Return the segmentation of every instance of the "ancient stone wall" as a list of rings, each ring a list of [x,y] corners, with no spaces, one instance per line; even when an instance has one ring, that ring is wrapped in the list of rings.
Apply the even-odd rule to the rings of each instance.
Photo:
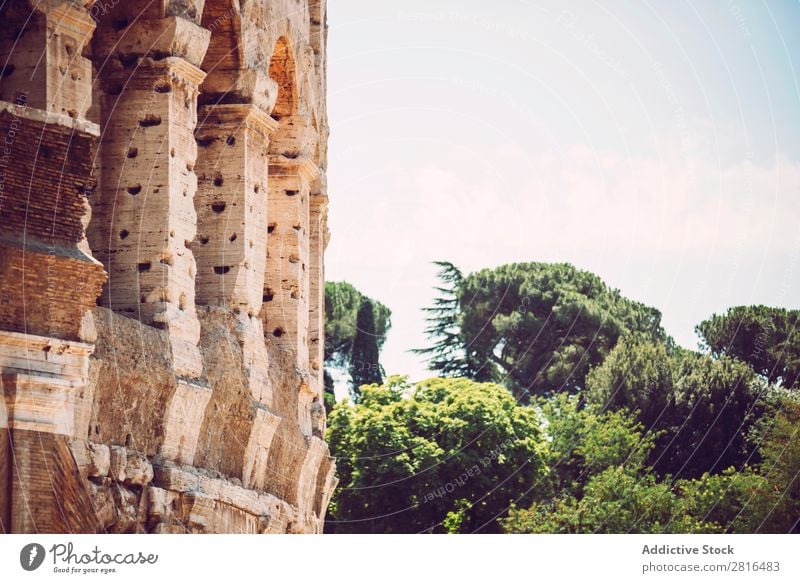
[[[0,6],[0,292],[0,532],[320,532],[335,481],[335,465],[323,440],[322,355],[324,327],[324,252],[327,242],[325,66],[325,2],[310,0],[9,0]]]

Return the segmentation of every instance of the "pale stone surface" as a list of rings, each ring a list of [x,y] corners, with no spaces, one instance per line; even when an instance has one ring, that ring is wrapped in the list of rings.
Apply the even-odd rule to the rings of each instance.
[[[13,138],[13,166],[4,165],[0,246],[0,528],[16,532],[321,533],[326,509],[336,484],[335,465],[323,440],[322,371],[324,336],[324,253],[328,242],[327,213],[326,15],[324,1],[128,0],[121,2],[8,0],[0,5],[0,132]]]

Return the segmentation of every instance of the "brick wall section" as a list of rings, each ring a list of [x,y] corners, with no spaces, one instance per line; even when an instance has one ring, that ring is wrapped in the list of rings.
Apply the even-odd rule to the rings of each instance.
[[[10,507],[13,532],[46,533],[83,533],[96,532],[98,527],[93,508],[64,436],[21,430],[12,430],[10,439],[11,451],[11,492]]]
[[[94,187],[92,168],[96,138],[56,124],[46,124],[16,116],[7,111],[0,111],[0,212],[3,218],[0,222],[0,237],[7,237],[30,239],[52,246],[75,246],[83,236],[82,220],[86,212],[86,196]]]

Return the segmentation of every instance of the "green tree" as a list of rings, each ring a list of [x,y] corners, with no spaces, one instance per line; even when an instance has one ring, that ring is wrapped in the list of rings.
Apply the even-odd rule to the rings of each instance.
[[[715,315],[696,326],[696,330],[703,340],[702,346],[710,351],[715,356],[727,355],[746,362],[759,374],[767,378],[770,383],[779,384],[787,388],[796,387],[800,376],[800,310],[790,310],[760,305],[756,306],[741,306],[730,308],[725,314]]]
[[[326,406],[329,410],[333,403],[334,371],[352,373],[354,366],[354,348],[359,331],[358,318],[365,301],[372,305],[372,323],[368,328],[361,327],[362,333],[366,333],[370,342],[377,346],[378,357],[382,348],[391,325],[391,310],[381,303],[364,295],[348,282],[327,282],[325,288],[325,311],[326,315],[324,356],[325,362],[325,396]],[[358,357],[361,364],[354,367],[364,369],[364,362],[368,362],[363,355]],[[364,350],[368,339],[362,338],[359,342],[360,350]],[[379,368],[379,358],[370,357],[375,362]],[[374,346],[367,349],[373,350]]]
[[[765,394],[766,386],[749,367],[728,357],[716,359],[687,350],[668,350],[664,345],[638,341],[635,337],[620,342],[601,365],[587,376],[585,395],[588,401],[613,410],[625,409],[636,412],[645,428],[657,434],[656,445],[649,461],[660,474],[668,473],[678,477],[699,477],[705,472],[720,471],[730,466],[740,466],[752,455],[753,449],[747,439],[748,432],[759,415],[760,407],[759,397]]]
[[[357,315],[356,332],[353,344],[350,371],[352,382],[351,390],[354,397],[357,400],[362,385],[383,383],[383,369],[379,361],[380,353],[379,338],[377,333],[373,302],[368,299],[363,298]]]
[[[611,467],[589,479],[582,497],[565,494],[552,501],[537,503],[526,509],[515,508],[510,511],[509,517],[502,522],[505,531],[511,533],[698,533],[721,532],[719,525],[702,521],[693,515],[687,502],[673,490],[668,482],[659,482],[652,474],[638,475],[632,474],[623,467]]]
[[[391,376],[385,386],[370,385],[363,387],[360,403],[338,402],[329,420],[328,439],[332,455],[336,457],[340,484],[334,495],[326,527],[329,531],[370,533],[459,532],[496,532],[499,527],[497,519],[522,492],[529,491],[521,500],[531,502],[536,483],[543,477],[541,419],[533,408],[520,406],[506,389],[498,385],[461,379],[435,379],[411,385],[401,378]]]
[[[439,295],[433,299],[433,305],[424,309],[427,325],[425,333],[432,342],[431,346],[411,351],[427,358],[429,369],[445,377],[462,377],[481,382],[491,380],[491,369],[481,366],[481,360],[470,350],[461,333],[461,312],[459,296],[464,279],[464,275],[458,267],[447,261],[438,261],[433,263],[439,267],[438,277],[441,283],[435,289]]]
[[[430,309],[429,332],[433,345],[425,351],[434,370],[451,373],[443,363],[455,352],[464,356],[452,374],[466,373],[474,379],[502,382],[519,396],[580,389],[589,370],[602,362],[621,336],[633,334],[656,341],[671,342],[660,325],[661,314],[655,309],[625,298],[616,290],[610,288],[595,275],[567,264],[517,263],[480,271],[463,277],[455,277],[446,263],[440,301]],[[457,309],[453,307],[452,297],[457,297]]]
[[[617,411],[603,411],[599,406],[582,404],[576,395],[560,394],[547,398],[538,398],[534,405],[540,412],[543,421],[544,457],[548,470],[547,488],[539,487],[534,495],[540,500],[546,500],[565,493],[581,496],[585,484],[591,477],[599,474],[612,467],[623,467],[633,474],[641,471],[654,447],[654,438],[651,433],[645,434],[642,426],[635,416],[624,409]]]

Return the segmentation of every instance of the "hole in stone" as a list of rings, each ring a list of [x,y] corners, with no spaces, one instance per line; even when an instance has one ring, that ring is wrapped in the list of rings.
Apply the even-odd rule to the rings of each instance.
[[[299,257],[296,255],[293,254],[289,256],[289,262],[293,264],[299,262]]]
[[[200,235],[199,240],[202,245],[206,245],[209,241],[209,237],[201,236]]]
[[[226,144],[229,146],[233,146],[236,142],[236,141],[235,137],[231,135],[226,140]]]
[[[269,302],[273,300],[274,296],[274,294],[272,290],[268,288],[264,293],[262,298],[263,302]]]
[[[206,147],[210,145],[215,139],[213,136],[203,136],[205,137],[200,137],[196,139],[198,146],[202,147]]]
[[[174,260],[172,256],[171,255],[167,255],[160,258],[160,263],[171,266],[173,266],[174,262]]]
[[[116,19],[112,21],[112,28],[117,31],[122,29],[128,26],[129,21],[125,18],[120,18],[122,19]]]
[[[280,337],[284,334],[284,330],[281,328],[277,328],[273,330],[273,335],[276,337]]]
[[[300,156],[300,152],[294,151],[288,151],[283,153],[284,157],[288,158],[289,159],[296,159]]]
[[[229,238],[230,243],[231,242],[234,242],[237,238],[237,234],[235,233],[233,233]]]
[[[216,275],[222,275],[228,273],[230,270],[230,266],[214,266],[213,269]]]
[[[223,184],[223,179],[221,175],[217,175],[213,180],[213,185],[216,187],[221,187]]]
[[[138,122],[141,127],[151,127],[160,125],[162,121],[160,116],[155,114],[147,114]]]
[[[179,298],[179,308],[181,311],[185,311],[187,306],[187,301],[186,294],[182,292]]]
[[[65,43],[64,48],[66,53],[70,56],[74,53],[74,49],[73,45],[69,43]]]
[[[6,64],[0,71],[0,78],[4,78],[9,76],[13,73],[15,69],[15,65],[13,64]]]
[[[124,229],[120,231],[119,234],[120,239],[124,239],[128,237],[129,233],[127,230]]]
[[[169,233],[170,238],[175,236],[175,232],[176,231],[172,230]]]
[[[154,92],[163,94],[166,93],[171,93],[172,89],[171,85],[167,82],[160,82],[155,84],[154,88]]]
[[[113,84],[109,85],[106,91],[107,95],[118,95],[122,93],[123,88],[122,84]]]
[[[71,80],[75,81],[78,80],[78,74],[76,71],[72,71],[70,75]]]
[[[130,433],[126,435],[125,440],[125,446],[129,448],[132,447],[133,441],[132,436]]]
[[[297,231],[300,231],[301,229],[301,225],[297,224],[298,225],[293,225],[293,229]]]
[[[184,240],[184,244],[185,248],[189,249],[191,245],[191,241],[187,240]]]
[[[143,272],[148,271],[151,269],[151,262],[147,261],[148,262],[142,262],[137,264],[137,268],[139,272]]]
[[[100,429],[99,425],[95,425],[95,435],[100,435]]]
[[[284,190],[286,196],[293,196],[297,195],[299,191],[297,190]]]
[[[171,148],[170,152],[170,156],[173,157],[175,157],[176,153],[175,148]]]
[[[138,149],[135,147],[130,147],[127,152],[127,157],[129,158],[133,158],[137,157],[138,153]]]
[[[276,224],[274,223],[268,225],[268,230],[267,228],[268,234],[272,234],[274,231],[276,227]]]
[[[299,292],[297,291],[292,291],[290,295],[291,298],[294,299],[299,299]]]
[[[213,212],[217,213],[221,213],[225,210],[226,206],[226,202],[214,202],[216,203],[212,203],[211,207]]]
[[[130,194],[135,196],[141,192],[142,186],[139,184],[135,184],[137,185],[129,186],[126,191]]]
[[[194,169],[194,161],[187,161],[186,166],[187,171],[192,172]]]
[[[123,67],[127,69],[131,67],[136,64],[138,60],[138,56],[134,54],[128,54],[124,55],[119,55],[119,59]]]
[[[249,242],[249,247],[252,248],[253,248],[254,244],[254,242],[255,241],[251,240]]]
[[[257,193],[260,191],[260,184],[255,184],[254,187],[254,192]]]

